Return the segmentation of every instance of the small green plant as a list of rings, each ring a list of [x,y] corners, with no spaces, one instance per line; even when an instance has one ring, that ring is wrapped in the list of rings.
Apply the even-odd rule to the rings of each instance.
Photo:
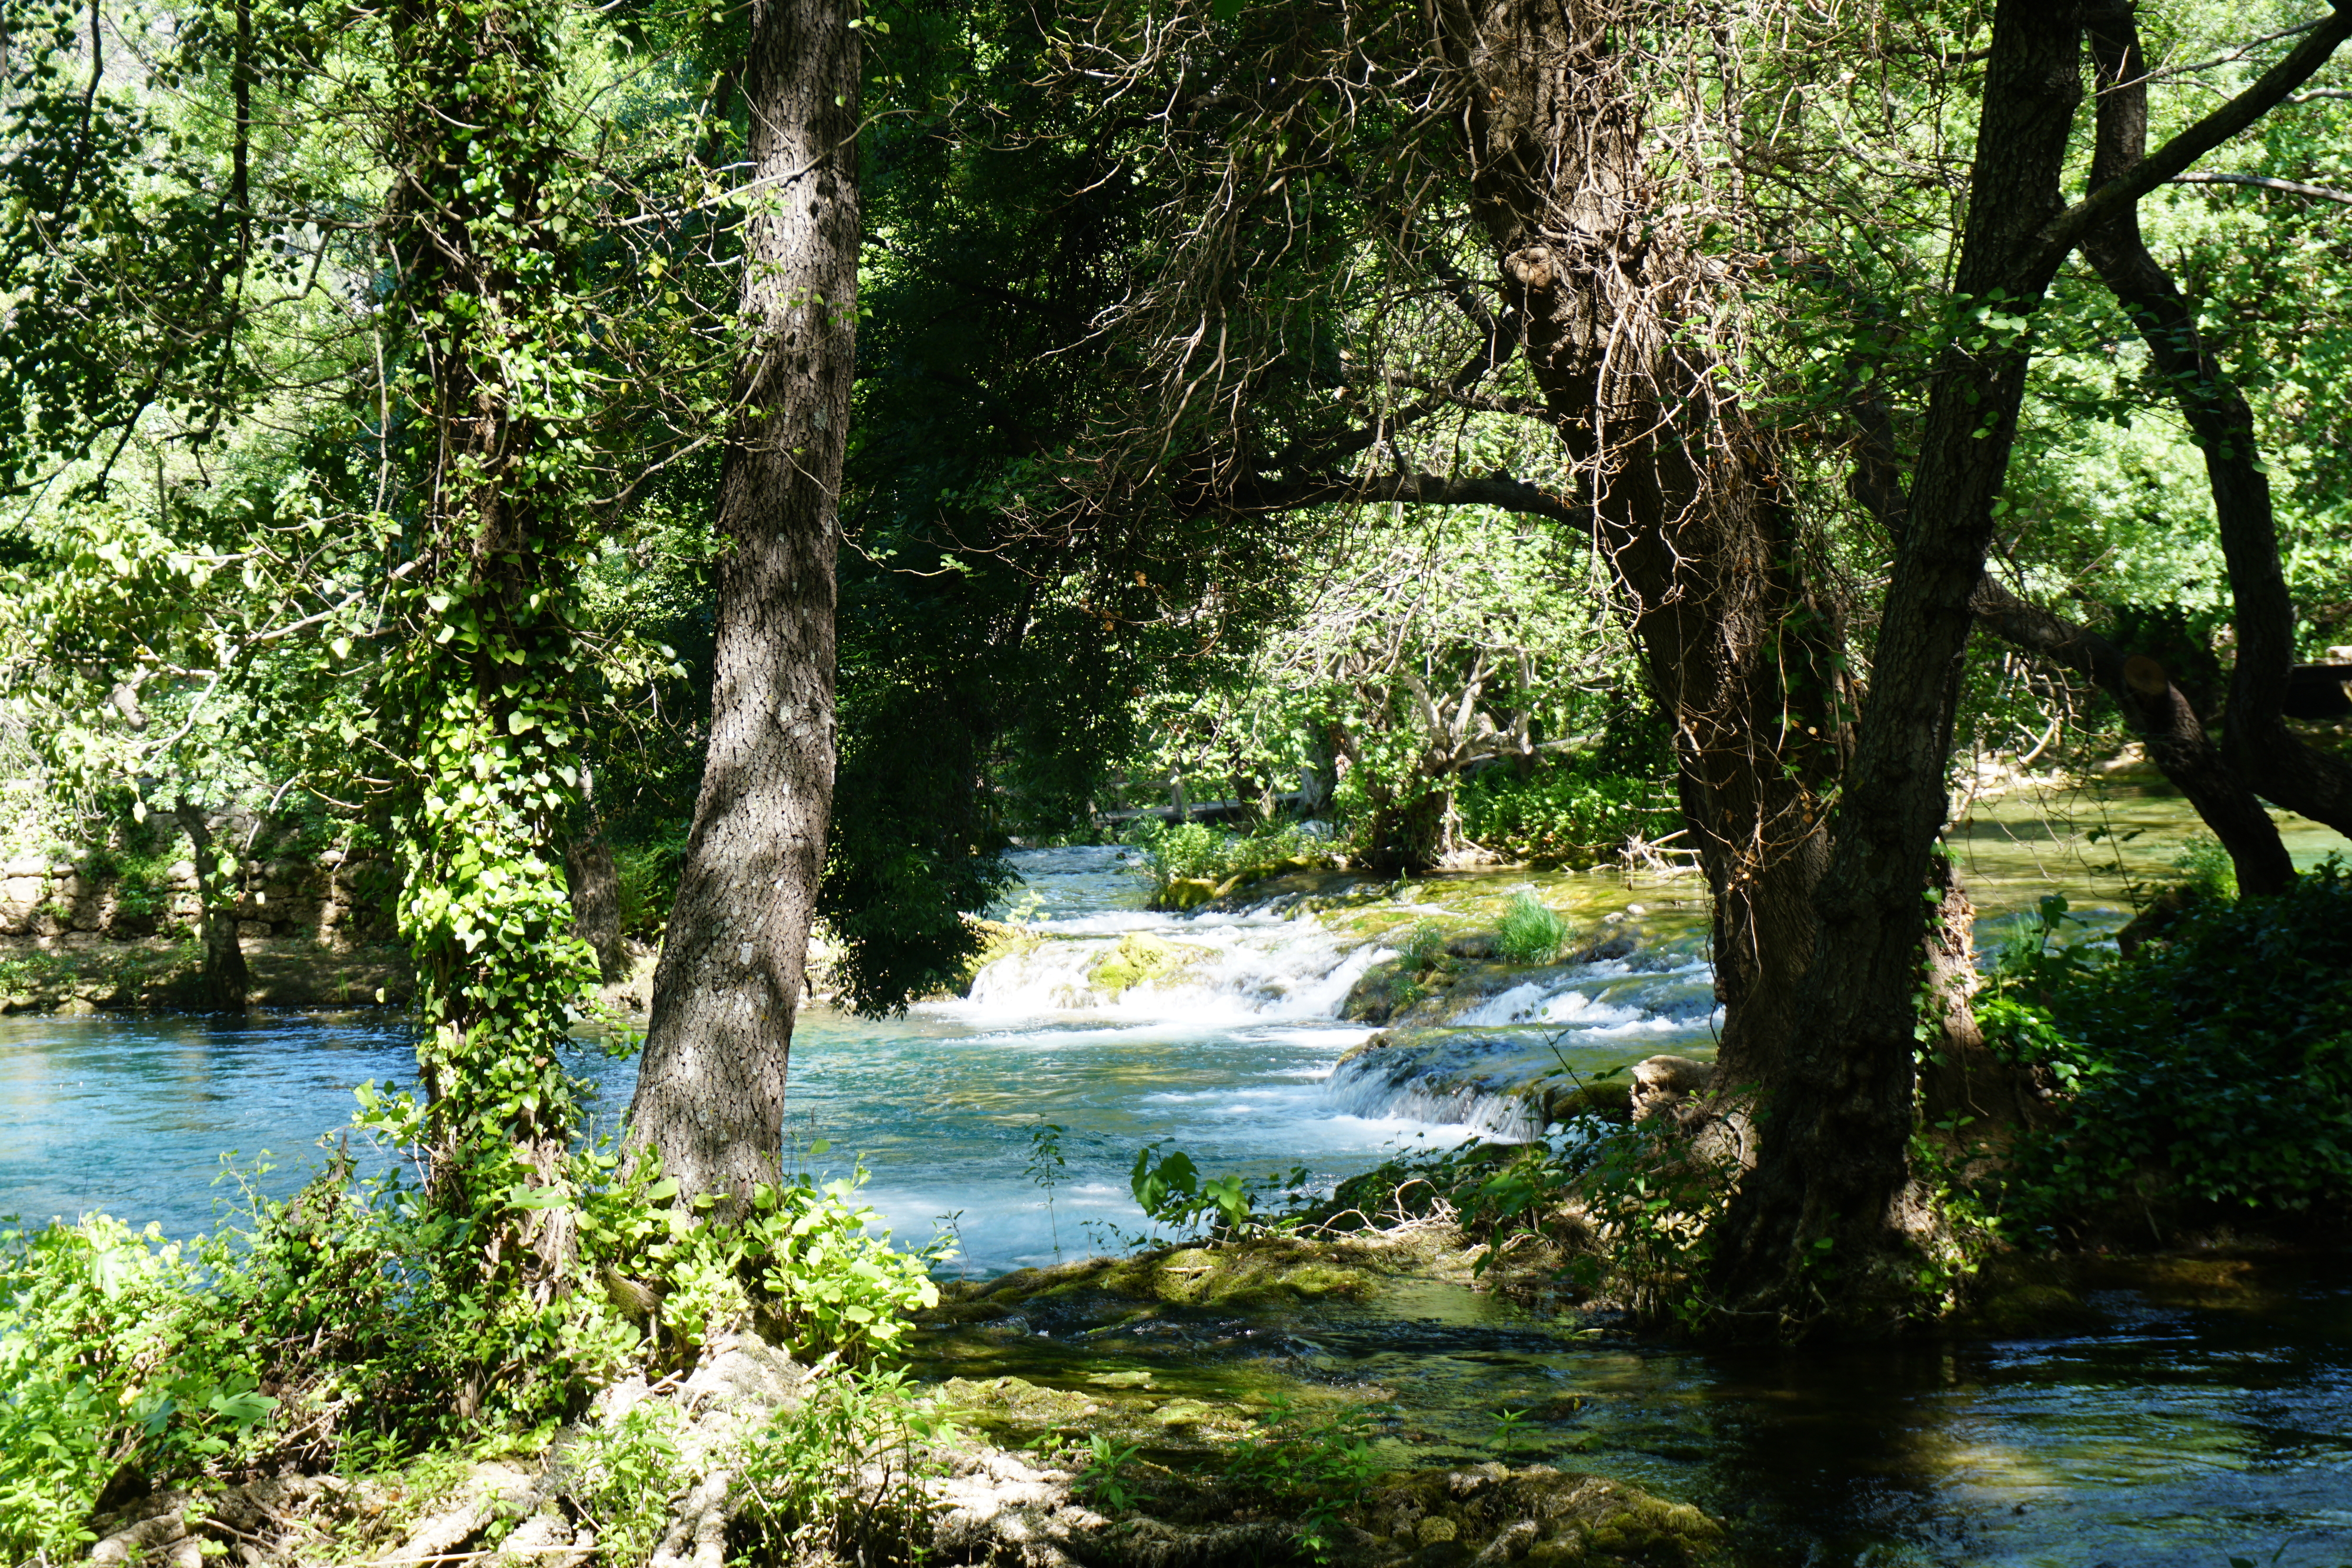
[[[561,1464],[572,1479],[568,1491],[594,1531],[599,1552],[609,1561],[629,1563],[649,1560],[667,1525],[670,1502],[694,1478],[685,1471],[677,1438],[682,1420],[675,1403],[648,1399],[635,1406],[617,1422],[591,1427],[561,1452]]]
[[[1254,1439],[1233,1450],[1224,1468],[1225,1479],[1238,1486],[1263,1494],[1291,1510],[1299,1530],[1299,1542],[1319,1563],[1332,1555],[1335,1528],[1348,1509],[1359,1504],[1381,1466],[1370,1437],[1376,1412],[1362,1406],[1350,1406],[1317,1419],[1297,1412],[1286,1396],[1277,1396],[1258,1418],[1259,1429]]]
[[[1136,1494],[1122,1474],[1138,1451],[1137,1446],[1117,1444],[1101,1433],[1088,1433],[1087,1458],[1075,1480],[1076,1489],[1097,1509],[1112,1512],[1125,1511],[1134,1504]]]
[[[950,1424],[913,1396],[904,1371],[857,1374],[826,1359],[819,1363],[797,1408],[781,1413],[746,1446],[734,1487],[742,1500],[730,1535],[731,1561],[752,1563],[857,1563],[870,1568],[915,1568],[930,1531],[924,1446],[953,1436]]]
[[[1519,1439],[1521,1426],[1529,1412],[1505,1409],[1496,1411],[1493,1418],[1496,1449],[1500,1461],[1507,1465]]]
[[[1042,1121],[1029,1132],[1029,1153],[1024,1167],[1024,1176],[1045,1192],[1055,1260],[1060,1260],[1061,1251],[1058,1240],[1058,1226],[1055,1209],[1055,1190],[1066,1169],[1062,1143],[1067,1130],[1064,1125]]]
[[[2187,835],[2181,850],[2169,863],[2181,873],[2184,886],[2217,900],[2235,901],[2239,892],[2234,862],[2228,851],[2213,834],[2200,830]]]
[[[1148,1218],[1180,1230],[1208,1218],[1213,1237],[1234,1239],[1271,1227],[1284,1228],[1297,1223],[1296,1216],[1276,1221],[1259,1212],[1258,1199],[1271,1194],[1284,1194],[1294,1208],[1304,1197],[1308,1174],[1304,1165],[1254,1179],[1237,1175],[1213,1178],[1202,1176],[1192,1158],[1181,1149],[1159,1155],[1166,1140],[1159,1140],[1139,1150],[1130,1174],[1130,1190]]]
[[[1548,963],[1555,957],[1568,935],[1560,916],[1531,895],[1524,893],[1513,895],[1497,926],[1497,950],[1507,961],[1517,964]]]
[[[1417,973],[1428,970],[1439,965],[1445,957],[1446,936],[1443,927],[1433,922],[1422,921],[1410,927],[1401,946],[1404,966],[1408,970]]]

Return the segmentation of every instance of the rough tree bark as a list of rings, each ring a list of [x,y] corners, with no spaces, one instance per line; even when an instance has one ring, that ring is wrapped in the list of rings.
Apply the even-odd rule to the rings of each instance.
[[[599,980],[608,986],[620,980],[627,973],[627,957],[621,930],[617,866],[593,798],[593,780],[583,768],[581,806],[583,829],[566,848],[564,861],[566,881],[574,928],[596,956]]]
[[[1717,1284],[1730,1322],[1752,1328],[1803,1328],[1822,1316],[1859,1324],[1898,1316],[1903,1292],[1886,1266],[1919,1218],[1906,1204],[1916,1084],[1914,1063],[1928,853],[1948,810],[1946,781],[1963,649],[1991,529],[1990,505],[2003,483],[2029,361],[2021,329],[1971,355],[1956,343],[1938,362],[1906,524],[1887,592],[1857,748],[1837,818],[1831,865],[1816,893],[1817,951],[1801,987],[1811,1025],[1763,1112],[1759,1156],[1722,1227]],[[2069,130],[2080,97],[2078,26],[2067,9],[2007,0],[1997,10],[1955,294],[2015,314],[2032,309],[2058,265],[2035,247],[2038,233],[2063,210],[2058,183]]]
[[[845,0],[755,0],[745,83],[752,166],[764,199],[746,222],[742,312],[753,336],[736,379],[738,409],[719,498],[719,623],[709,747],[678,891],[656,977],[649,1032],[627,1134],[630,1147],[655,1149],[686,1200],[705,1193],[744,1198],[756,1183],[778,1181],[790,1045],[824,857],[833,781],[836,505],[849,412],[860,222],[856,178],[860,54]]]
[[[207,1011],[243,1011],[248,1004],[249,974],[238,939],[236,887],[223,887],[222,863],[206,818],[201,808],[183,797],[174,806],[174,820],[190,840],[199,914],[199,938],[203,955],[198,985],[198,1004]]]
[[[1839,606],[1812,592],[1767,444],[1719,392],[1718,362],[1690,326],[1712,308],[1698,259],[1662,221],[1641,160],[1641,103],[1610,39],[1639,18],[1616,0],[1450,0],[1438,9],[1447,58],[1464,77],[1475,214],[1494,245],[1504,293],[1550,419],[1584,476],[1591,523],[1640,643],[1647,685],[1674,726],[1680,800],[1713,894],[1717,987],[1726,1009],[1717,1082],[1735,1087],[1778,1081],[1795,1024],[1795,986],[1813,950],[1810,893],[1827,859],[1818,785],[1836,772],[1849,715]]]

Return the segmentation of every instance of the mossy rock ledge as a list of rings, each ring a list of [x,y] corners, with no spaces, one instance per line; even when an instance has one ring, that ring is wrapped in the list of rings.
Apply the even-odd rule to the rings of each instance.
[[[1618,1564],[1656,1568],[1707,1568],[1730,1562],[1725,1531],[1703,1512],[1614,1480],[1535,1466],[1515,1470],[1498,1464],[1403,1473],[1381,1479],[1330,1531],[1319,1555],[1302,1541],[1296,1522],[1237,1502],[1174,1521],[1140,1513],[1107,1517],[1066,1500],[1063,1472],[1002,1474],[1002,1462],[947,1490],[950,1510],[935,1533],[934,1550],[943,1561],[1008,1561],[1003,1548],[1017,1542],[1019,1562],[1053,1568],[1247,1568],[1321,1561],[1337,1568],[1494,1568],[1515,1563],[1538,1568]]]
[[[1441,1249],[1375,1236],[1316,1239],[1273,1236],[1224,1244],[1174,1246],[1124,1258],[1094,1258],[1042,1268],[1025,1268],[988,1281],[957,1281],[943,1285],[941,1305],[924,1316],[931,1322],[982,1322],[1035,1302],[1105,1297],[1175,1305],[1221,1308],[1366,1298],[1385,1280],[1407,1273],[1428,1273]]]

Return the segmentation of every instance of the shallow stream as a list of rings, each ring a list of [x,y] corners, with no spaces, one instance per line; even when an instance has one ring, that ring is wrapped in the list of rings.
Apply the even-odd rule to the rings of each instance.
[[[1018,1333],[965,1332],[931,1342],[932,1370],[1080,1385],[1107,1370],[1145,1370],[1172,1392],[1259,1400],[1290,1383],[1375,1402],[1400,1461],[1493,1456],[1500,1411],[1524,1411],[1512,1456],[1596,1469],[1700,1504],[1734,1523],[1757,1563],[2208,1563],[2240,1555],[2293,1564],[2352,1563],[2352,1276],[2322,1270],[2240,1278],[2185,1266],[2171,1281],[2120,1280],[2094,1299],[2101,1326],[2071,1338],[1743,1358],[1575,1336],[1456,1285],[1404,1285],[1365,1306],[1161,1316],[1120,1333],[1042,1317]],[[1142,1225],[1126,1183],[1139,1148],[1166,1139],[1213,1174],[1305,1167],[1326,1183],[1405,1148],[1512,1129],[1511,1084],[1564,1063],[1585,1074],[1667,1051],[1706,1056],[1716,1023],[1694,879],[1513,871],[1438,877],[1311,910],[1283,903],[1236,914],[1150,915],[1117,850],[1021,851],[1024,886],[1009,912],[1032,932],[982,972],[971,995],[877,1023],[812,1012],[794,1040],[792,1135],[797,1151],[825,1139],[824,1169],[864,1154],[871,1199],[907,1241],[951,1228],[972,1274],[1085,1253]],[[0,1019],[0,1211],[37,1220],[98,1208],[179,1235],[213,1225],[222,1150],[277,1154],[264,1190],[290,1191],[315,1139],[345,1121],[353,1083],[413,1075],[407,1034],[378,1016],[352,1014],[220,1019],[157,1018]],[[2126,791],[1982,805],[1951,837],[1990,943],[2045,892],[2064,891],[2093,937],[2125,916],[2125,883],[2159,882],[2191,821],[2178,802]],[[1338,1016],[1349,991],[1414,923],[1486,930],[1517,891],[1553,905],[1592,957],[1533,972],[1460,1013],[1405,1071],[1334,1066],[1373,1031]],[[606,1121],[626,1104],[635,1066],[583,1051]],[[1051,1193],[1026,1172],[1041,1124],[1064,1128]],[[2293,843],[2306,863],[2342,841],[2314,833]]]

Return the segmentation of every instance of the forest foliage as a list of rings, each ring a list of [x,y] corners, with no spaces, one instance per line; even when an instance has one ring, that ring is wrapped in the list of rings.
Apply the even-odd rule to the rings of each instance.
[[[1922,900],[1901,833],[1845,816],[1854,798],[1936,801],[1985,759],[2082,765],[2146,727],[2095,671],[1964,626],[1970,602],[1927,602],[1918,538],[1990,540],[1963,573],[2158,666],[2157,686],[2225,740],[2257,588],[2286,605],[2285,661],[2323,664],[2352,639],[2352,263],[2342,223],[2352,120],[2332,62],[2138,201],[2137,232],[2188,298],[2203,371],[2170,373],[2166,337],[2092,258],[2058,256],[2031,298],[1960,288],[2004,150],[1975,143],[2028,7],[1647,5],[1570,73],[1593,189],[1656,220],[1507,246],[1511,95],[1477,74],[1559,63],[1456,47],[1470,26],[1550,26],[1531,9],[1278,0],[874,1],[859,9],[858,255],[854,385],[839,485],[832,814],[812,891],[850,1006],[883,1013],[951,983],[976,954],[1014,841],[1099,836],[1121,810],[1178,818],[1139,830],[1164,890],[1339,857],[1385,873],[1503,857],[1586,863],[1700,830],[1740,1050],[1826,994],[1805,911],[1897,907],[1869,1027],[1892,1040],[1885,1148],[1906,1176]],[[689,866],[721,647],[722,502],[762,352],[745,258],[785,198],[749,179],[755,8],[475,0],[443,7],[37,0],[11,7],[0,70],[0,737],[27,848],[70,842],[144,867],[186,831],[215,932],[238,857],[202,837],[236,811],[392,856],[394,908],[420,978],[422,1097],[373,1096],[362,1122],[421,1159],[416,1181],[331,1166],[296,1200],[254,1203],[242,1233],[178,1246],[100,1220],[9,1239],[1,1481],[14,1553],[67,1545],[115,1471],[370,1462],[490,1425],[543,1427],[621,1368],[662,1369],[729,1324],[763,1321],[809,1353],[882,1354],[928,1289],[921,1259],[868,1241],[854,1187],[772,1183],[725,1216],[632,1162],[583,1147],[564,1050],[600,961],[577,931],[566,851],[603,844],[631,934],[659,936]],[[2097,972],[2038,947],[2003,968],[1983,1015],[1998,1050],[2062,1081],[2077,1132],[2019,1177],[2019,1214],[2128,1199],[2155,1157],[2194,1199],[2288,1205],[2341,1186],[2340,1155],[2270,1082],[2339,1084],[2340,873],[2199,911],[2166,946]],[[2042,141],[2060,201],[2089,186],[2127,86],[2164,141],[2343,24],[2272,1],[2150,6],[2135,24],[2155,68],[2124,85]],[[1565,279],[1628,305],[1578,404]],[[1915,513],[1903,480],[2000,450],[1967,517]],[[1663,1300],[1713,1256],[1654,1227],[1622,1261]],[[2227,475],[2265,477],[2269,563],[2215,526]],[[1622,1143],[1568,1172],[1633,1210],[1660,1166]],[[1808,877],[1769,931],[1728,915],[1776,854]],[[1913,701],[1933,757],[1889,759],[1863,698]],[[2260,456],[2201,434],[2228,380]],[[1505,939],[1526,962],[1558,953],[1561,933],[1518,911]],[[1752,842],[1705,829],[1708,810],[1751,787]],[[2293,1030],[2246,1030],[2247,998],[2295,997]],[[1960,650],[1926,673],[1905,665],[1924,624]],[[2339,731],[2305,726],[2296,753],[2340,766]],[[1738,936],[1800,935],[1747,975]],[[1203,802],[1244,823],[1236,839],[1184,821]],[[1817,1040],[1752,1059],[1781,1073]]]

